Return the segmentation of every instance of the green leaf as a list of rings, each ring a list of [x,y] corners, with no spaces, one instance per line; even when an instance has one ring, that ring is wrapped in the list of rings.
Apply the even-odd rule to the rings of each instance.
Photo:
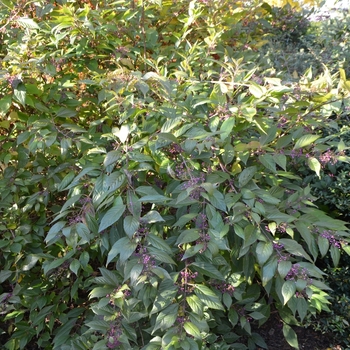
[[[116,271],[111,271],[105,268],[100,267],[99,269],[101,273],[102,277],[98,277],[98,282],[101,283],[106,284],[111,286],[115,286],[120,284],[120,281],[118,275]]]
[[[214,188],[213,192],[209,197],[210,202],[213,206],[222,211],[225,212],[227,208],[224,196],[222,193],[215,189]]]
[[[220,130],[221,132],[220,137],[223,141],[224,140],[231,134],[232,130],[235,125],[235,118],[233,117],[228,117],[222,124]]]
[[[198,315],[198,316],[202,316],[203,314],[204,309],[204,305],[198,297],[197,295],[193,294],[191,295],[186,297],[186,300],[188,304],[194,313]]]
[[[256,333],[252,333],[251,337],[255,344],[264,349],[268,349],[268,347],[266,343],[262,337],[258,334]]]
[[[101,222],[99,226],[98,231],[99,233],[106,229],[108,227],[112,225],[116,222],[117,222],[124,212],[126,208],[126,207],[122,202],[120,198],[120,201],[106,212],[102,218]]]
[[[169,254],[170,253],[166,252],[154,248],[150,246],[148,248],[149,253],[157,260],[164,263],[168,264],[172,264],[176,265],[176,264]]]
[[[138,230],[139,226],[139,221],[133,216],[126,216],[123,221],[123,225],[125,233],[127,234],[130,239],[133,237],[134,233]]]
[[[227,309],[229,310],[231,308],[233,300],[232,301],[232,296],[226,292],[223,295],[223,302]]]
[[[204,294],[196,293],[198,297],[204,305],[206,305],[208,308],[218,310],[224,310],[224,308],[221,302],[218,297],[214,297],[210,296]]]
[[[158,194],[156,195],[147,195],[140,198],[139,201],[145,203],[158,203],[162,204],[172,199],[165,196]]]
[[[309,135],[304,135],[298,139],[294,146],[294,149],[298,149],[302,148],[311,144],[315,141],[321,137],[321,135],[313,135],[307,134]]]
[[[128,137],[130,132],[130,128],[129,125],[123,125],[119,128],[121,129],[115,128],[114,127],[112,131],[114,135],[118,137],[121,142],[121,143],[125,143]]]
[[[104,321],[106,320],[95,320],[93,321],[87,322],[86,324],[92,331],[96,331],[101,332],[104,334],[110,329],[110,322]]]
[[[185,260],[195,255],[199,252],[204,249],[204,244],[202,243],[198,243],[200,244],[197,244],[188,248],[185,252],[181,260]]]
[[[21,266],[22,271],[28,271],[34,267],[36,263],[40,258],[38,255],[32,254],[28,254],[30,255],[27,255],[23,262],[22,267]]]
[[[77,113],[75,109],[70,108],[66,108],[62,107],[56,112],[56,116],[62,118],[70,118],[76,116]]]
[[[118,255],[120,255],[120,262],[123,264],[134,252],[137,246],[137,243],[133,242],[127,237],[123,237],[113,244],[112,248],[111,249],[108,254],[106,265],[107,265]]]
[[[93,238],[93,234],[92,236],[89,229],[85,224],[81,223],[77,223],[75,226],[76,232],[81,239],[79,242],[80,245],[87,243],[91,242],[89,241]]]
[[[158,137],[174,143],[178,144],[179,141],[178,140],[173,134],[169,133],[166,133],[162,132],[157,134]]]
[[[308,312],[308,305],[307,301],[303,298],[297,298],[296,301],[297,305],[297,309],[301,322],[303,322],[303,321],[306,316]]]
[[[80,262],[78,261],[80,260],[74,259],[73,259],[69,266],[70,270],[78,276],[78,272],[81,266]]]
[[[293,281],[287,280],[289,281],[285,281],[282,287],[282,293],[284,305],[288,302],[290,298],[294,296],[296,291],[296,285],[294,281]]]
[[[0,271],[0,283],[3,283],[5,281],[12,275],[13,271],[7,270],[4,270]]]
[[[156,319],[154,327],[152,331],[152,335],[156,330],[160,329],[162,331],[163,331],[170,328],[175,322],[178,315],[179,304],[175,303],[167,307],[167,308],[160,312]]]
[[[168,279],[172,281],[172,279],[168,272],[164,269],[158,266],[154,266],[150,268],[150,271],[156,275],[161,279]],[[168,259],[167,258],[165,262],[165,259],[159,259],[160,261],[168,263],[172,263],[168,261],[170,260]]]
[[[108,167],[110,165],[115,163],[120,160],[121,156],[121,152],[118,150],[114,150],[109,152],[108,152],[105,158],[103,163],[104,165],[104,167]]]
[[[72,171],[71,171],[63,178],[58,187],[58,191],[63,191],[73,180],[75,176],[75,173]]]
[[[218,297],[211,289],[204,285],[197,284],[196,286],[195,284],[195,293],[202,303],[208,307],[212,309],[220,310],[224,310],[224,308],[219,298]]]
[[[13,9],[16,4],[9,0],[1,0],[0,3],[2,4],[6,7],[11,10],[13,10]]]
[[[266,203],[271,204],[279,204],[281,201],[277,198],[272,195],[267,191],[260,189],[258,189],[253,192]],[[257,203],[262,204],[258,202],[257,201],[256,206],[259,204]],[[265,211],[266,213],[266,210]]]
[[[312,247],[313,240],[314,238],[306,224],[300,221],[297,221],[295,224],[296,227],[310,249],[311,245]]]
[[[317,158],[311,157],[309,157],[311,158],[308,158],[308,166],[309,166],[311,170],[315,171],[315,172],[320,179],[320,177],[321,165]]]
[[[60,266],[74,255],[74,251],[73,250],[69,252],[64,256],[65,257],[54,259],[56,260],[50,261],[45,261],[45,263],[43,265],[43,271],[45,275],[51,270],[56,268]]]
[[[165,221],[159,213],[159,212],[158,212],[154,210],[150,211],[141,218],[140,217],[140,222],[146,224],[148,224],[158,222],[163,222]]]
[[[127,192],[127,207],[129,211],[135,218],[139,219],[139,218],[141,214],[141,208],[142,204],[139,202],[139,198],[134,194],[134,192],[129,189]]]
[[[60,211],[62,213],[71,206],[72,206],[80,199],[82,195],[80,194],[76,194],[78,195],[75,195],[68,199],[61,208]]]
[[[190,213],[188,214],[182,215],[175,224],[172,225],[175,227],[177,227],[176,226],[181,228],[182,227],[193,219],[199,215],[196,213]]]
[[[71,331],[76,323],[78,319],[76,318],[72,318],[74,319],[71,319],[66,322],[55,331],[55,336],[53,340],[54,345],[53,349],[58,349],[60,345],[66,344],[71,337]]]
[[[259,161],[268,169],[274,173],[276,173],[276,163],[274,158],[275,157],[270,154],[264,154],[259,156]]]
[[[86,133],[87,131],[82,127],[78,125],[69,123],[63,123],[62,126],[63,127],[68,130],[74,133]],[[102,153],[106,153],[106,152],[105,148],[101,147],[97,147],[88,151],[88,154],[92,153],[96,153],[98,154]],[[92,151],[93,150],[95,151]]]
[[[273,252],[273,244],[270,242],[259,242],[256,247],[256,251],[257,259],[259,263],[261,266],[269,259]]]
[[[284,279],[286,275],[287,275],[290,270],[292,266],[292,262],[291,261],[287,261],[281,260],[283,261],[278,262],[278,272],[281,277],[282,278]]]
[[[318,245],[321,256],[324,257],[327,253],[329,249],[330,244],[329,243],[328,239],[320,236],[318,236]]]
[[[167,307],[174,302],[173,301],[173,300],[177,293],[177,289],[173,287],[175,286],[174,285],[172,281],[168,279],[165,279],[161,284],[160,289],[155,299],[150,315],[152,315],[159,312]],[[167,290],[163,290],[164,286],[168,286]]]
[[[40,28],[36,22],[33,19],[25,17],[19,17],[21,18],[17,18],[16,21],[19,25],[25,28],[32,29],[40,29]]]
[[[273,278],[276,272],[277,268],[277,259],[275,258],[271,260],[268,263],[263,266],[262,271],[262,282],[263,286],[266,286],[269,281]]]
[[[225,281],[225,280],[224,276],[220,273],[220,271],[215,268],[212,264],[205,262],[194,262],[190,265],[193,266],[196,271],[201,273],[202,274],[212,278],[220,280]]]
[[[202,336],[197,326],[190,322],[185,322],[183,326],[187,334],[194,337],[196,339],[202,339]]]
[[[266,94],[266,88],[257,84],[253,82],[250,82],[249,89],[249,91],[254,97],[259,99]]]
[[[19,254],[20,253],[22,249],[22,245],[19,243],[12,243],[10,247],[10,250],[11,252]]]
[[[335,267],[338,266],[340,258],[340,249],[338,248],[333,245],[331,245],[330,250],[331,256],[333,263],[333,264]]]
[[[299,349],[298,341],[297,336],[294,330],[288,325],[284,323],[283,326],[283,334],[286,340],[289,344],[291,346],[296,349]]]
[[[13,94],[16,100],[21,103],[22,106],[25,106],[26,92],[25,84],[21,83],[14,89]]]
[[[80,255],[79,260],[83,268],[87,267],[90,259],[89,253],[86,251],[85,251]]]
[[[226,165],[230,164],[233,160],[235,156],[235,151],[233,146],[229,143],[227,143],[224,148],[224,152],[222,154],[222,158],[224,162],[225,166]]]
[[[311,262],[313,262],[313,261],[310,256],[306,253],[302,246],[297,242],[291,239],[280,239],[279,242],[280,243],[284,245],[284,249],[293,255],[303,257]]]
[[[135,285],[142,272],[144,268],[144,265],[140,263],[133,263],[132,267],[129,274],[127,273],[125,273],[125,279],[131,278],[130,279],[130,284],[131,286]]]
[[[10,95],[6,95],[6,96],[0,99],[0,115],[3,116],[8,112],[12,104],[12,96]]]
[[[163,125],[161,128],[161,133],[168,133],[176,127],[182,122],[182,118],[178,117],[177,117],[173,119],[168,119]]]
[[[150,245],[170,255],[172,254],[172,251],[170,247],[161,237],[157,236],[154,234],[150,233],[149,235],[148,233],[147,239]]]
[[[342,248],[344,252],[345,251],[349,256],[350,254],[350,246],[348,245],[344,246],[344,244]]]
[[[53,243],[59,239],[59,235],[58,235],[61,231],[64,226],[65,228],[66,222],[67,221],[59,221],[53,225],[50,229],[45,239],[45,242],[49,245]]]
[[[249,316],[256,320],[260,320],[266,318],[266,314],[265,316],[264,314],[260,312],[255,311],[251,313],[249,313]]]
[[[242,248],[244,249],[244,248],[249,246],[255,243],[258,238],[258,231],[255,225],[249,224],[244,229],[244,243]]]
[[[284,170],[286,171],[287,163],[287,157],[285,155],[281,154],[275,154],[274,156],[274,160],[276,163],[278,165]]]
[[[275,125],[271,125],[273,126],[270,126],[266,134],[260,137],[260,143],[263,147],[264,146],[275,140],[277,133],[277,128]]]
[[[253,107],[243,106],[241,109],[242,114],[248,122],[252,122],[253,121],[253,117],[255,116],[257,112],[256,108]]]
[[[31,135],[29,131],[25,131],[21,133],[20,133],[17,138],[17,145],[19,145],[23,143],[28,140]],[[0,105],[0,109],[1,111],[1,107]]]
[[[292,216],[278,211],[278,210],[271,209],[271,210],[267,212],[266,218],[277,223],[278,225],[282,223],[287,223],[291,222],[295,220],[295,217]]]
[[[245,168],[239,175],[238,180],[238,187],[241,188],[244,186],[253,178],[257,171],[257,167],[255,166]]]

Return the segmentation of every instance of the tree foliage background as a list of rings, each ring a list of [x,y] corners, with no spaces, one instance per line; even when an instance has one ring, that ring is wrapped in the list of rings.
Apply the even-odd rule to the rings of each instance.
[[[253,326],[265,323],[277,309],[287,342],[298,348],[296,336],[291,326],[329,308],[329,290],[317,262],[328,254],[337,266],[342,251],[348,252],[349,233],[346,224],[318,207],[305,173],[320,179],[336,164],[348,161],[347,144],[342,140],[339,121],[349,108],[350,83],[343,68],[321,66],[323,72],[275,70],[268,47],[277,37],[297,46],[309,27],[308,20],[289,5],[279,9],[260,2],[248,5],[238,1],[69,1],[14,2],[2,0],[0,38],[0,148],[0,267],[1,335],[7,349],[23,349],[34,344],[40,349],[252,349],[267,346]]]

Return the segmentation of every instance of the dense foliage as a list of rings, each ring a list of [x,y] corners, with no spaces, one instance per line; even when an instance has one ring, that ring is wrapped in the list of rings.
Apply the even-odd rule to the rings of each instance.
[[[336,267],[332,266],[328,259],[324,259],[327,264],[327,280],[328,284],[332,289],[332,299],[331,312],[323,312],[315,318],[311,316],[309,320],[305,322],[305,327],[311,327],[318,331],[332,336],[332,344],[337,346],[342,345],[344,350],[350,348],[350,335],[348,330],[350,323],[350,271],[349,264],[350,262],[349,255],[342,255],[338,266]]]
[[[285,35],[283,26],[301,20],[300,35],[306,34],[309,23],[286,7],[284,23],[277,9],[260,2],[245,6],[235,1],[126,1],[16,2],[2,0],[0,39],[1,70],[0,75],[0,213],[0,273],[1,327],[6,349],[23,349],[29,346],[44,349],[254,349],[257,345],[266,349],[265,341],[251,327],[268,321],[271,311],[279,313],[287,341],[297,349],[297,339],[291,326],[304,321],[306,317],[329,309],[329,288],[324,282],[324,272],[315,264],[329,253],[334,265],[338,265],[341,250],[349,253],[349,233],[346,224],[317,207],[306,178],[311,171],[323,181],[325,169],[349,160],[341,128],[334,117],[349,109],[350,84],[343,69],[337,74],[324,67],[322,75],[314,76],[311,67],[300,78],[275,69],[267,48],[274,38],[300,43],[299,37]]]

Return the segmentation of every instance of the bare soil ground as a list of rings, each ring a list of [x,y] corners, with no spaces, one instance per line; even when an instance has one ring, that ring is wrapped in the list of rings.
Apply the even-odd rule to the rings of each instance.
[[[331,334],[324,334],[315,331],[311,328],[293,327],[298,337],[299,345],[300,350],[345,350],[341,345],[337,345]],[[268,350],[296,350],[288,344],[284,338],[281,321],[275,317],[271,317],[270,320],[261,327],[255,331],[263,337],[265,341],[268,346]],[[261,348],[257,348],[257,350],[265,350]]]

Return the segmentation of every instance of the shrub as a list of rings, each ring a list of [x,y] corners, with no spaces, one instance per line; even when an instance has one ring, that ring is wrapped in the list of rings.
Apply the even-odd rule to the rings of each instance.
[[[344,69],[346,74],[350,75],[349,66],[349,55],[347,49],[349,38],[349,20],[347,16],[341,14],[336,18],[320,20],[314,19],[308,22],[311,12],[307,12],[302,15],[298,15],[308,26],[301,25],[294,41],[291,37],[294,32],[287,31],[278,33],[275,29],[274,35],[262,49],[265,54],[262,60],[264,68],[268,64],[274,67],[276,71],[283,71],[289,74],[284,79],[299,78],[308,68],[312,67],[314,76],[322,73],[325,64],[333,74],[338,72],[340,68]],[[282,35],[285,35],[285,40]]]
[[[332,304],[330,313],[322,313],[316,318],[312,317],[306,321],[306,326],[312,327],[316,330],[331,335],[332,344],[337,346],[342,345],[346,349],[348,349],[350,345],[350,341],[348,329],[350,321],[350,300],[349,295],[350,281],[349,256],[342,254],[338,267],[332,267],[328,256],[323,262],[328,266],[323,270],[328,274],[326,279],[328,284],[332,289]]]
[[[169,17],[170,3],[148,2],[142,6],[125,0],[114,3],[89,3],[82,6],[79,2],[23,6],[10,3],[5,24],[1,89],[1,149],[0,207],[2,216],[0,266],[2,327],[8,335],[6,349],[22,349],[33,342],[43,349],[163,349],[246,348],[239,340],[249,335],[248,348],[267,347],[263,339],[251,330],[251,322],[262,324],[268,320],[271,306],[279,311],[287,341],[296,348],[297,340],[291,325],[304,321],[306,315],[328,310],[328,288],[323,281],[324,274],[314,263],[330,251],[334,264],[338,263],[341,249],[348,252],[349,233],[345,223],[332,218],[316,207],[309,186],[304,186],[298,171],[307,166],[320,177],[322,157],[333,144],[319,130],[332,123],[331,112],[340,100],[348,101],[348,82],[346,77],[303,81],[295,86],[267,76],[256,76],[247,52],[240,53],[227,44],[224,32],[244,20],[248,10],[225,1],[213,2],[213,8],[207,2],[179,1],[173,9],[175,18]],[[348,161],[339,148],[334,150],[334,160]],[[223,11],[229,3],[236,17]]]

